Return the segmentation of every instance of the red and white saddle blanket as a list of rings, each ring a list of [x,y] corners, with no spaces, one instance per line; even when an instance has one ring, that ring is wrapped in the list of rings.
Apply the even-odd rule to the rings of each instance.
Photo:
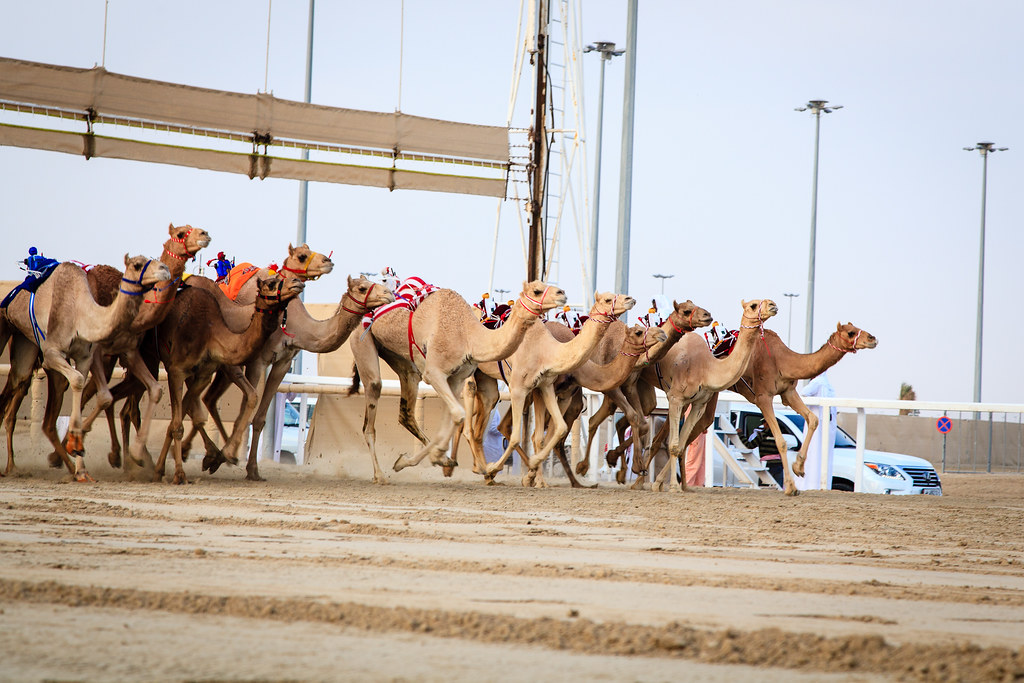
[[[414,276],[401,281],[393,292],[396,300],[392,303],[377,308],[362,318],[362,325],[364,329],[369,328],[378,317],[396,309],[403,309],[413,312],[422,301],[430,294],[442,288],[427,283],[420,278]]]

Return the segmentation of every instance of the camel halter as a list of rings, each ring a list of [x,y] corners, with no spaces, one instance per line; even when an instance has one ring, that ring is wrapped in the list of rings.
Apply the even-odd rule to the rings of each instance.
[[[831,337],[827,340],[827,344],[838,351],[845,353],[856,353],[857,351],[856,345],[863,331],[859,330],[853,340],[851,349],[844,349],[839,347],[832,343]]]
[[[165,246],[164,252],[170,256],[181,261],[187,261],[190,257],[193,258],[196,256],[192,253],[184,246],[189,236],[195,229],[189,226],[189,229],[181,239],[171,237],[170,241],[176,242],[182,244],[186,254],[185,256],[178,255],[170,251]]]
[[[169,288],[176,288],[181,281],[181,277],[176,277],[163,287],[161,288],[153,287],[152,291],[157,297],[167,290]],[[173,303],[174,299],[170,297],[166,300],[161,301],[155,298],[153,299],[146,298],[142,303],[166,304]]]
[[[542,315],[544,311],[543,308],[543,302],[545,299],[547,294],[551,287],[547,286],[541,296],[539,301],[532,298],[524,292],[521,295],[518,301],[527,311],[538,317]],[[537,307],[536,311],[530,308],[523,300],[525,298]]]
[[[367,291],[366,295],[363,301],[361,302],[350,294],[346,292],[343,298],[347,297],[353,301],[356,304],[362,307],[363,311],[355,311],[348,308],[342,303],[341,308],[348,313],[355,315],[362,315],[371,309],[370,308],[367,303],[374,287],[376,286],[376,283],[371,283],[370,287]]]
[[[146,271],[152,262],[150,258],[142,268],[138,280],[132,280],[124,277],[120,278],[122,282],[137,285],[140,287],[140,291],[131,291],[125,290],[123,286],[118,289],[123,294],[131,296],[139,296],[143,294],[144,286],[142,280]]]
[[[279,271],[285,271],[294,273],[307,280],[317,280],[322,274],[311,276],[308,275],[308,269],[315,256],[322,255],[317,252],[311,252],[309,257],[306,261],[303,269],[299,270],[282,265]],[[326,256],[326,260],[330,260],[330,256],[333,254],[333,250]]]
[[[687,325],[691,331],[695,328],[693,324],[693,317],[696,311],[696,306],[691,312],[687,318]],[[668,320],[673,328],[678,334],[683,335],[685,334],[687,330],[681,329],[675,325],[671,315],[670,315]]]
[[[647,335],[650,327],[645,328],[643,339],[640,345],[642,347],[640,351],[636,353],[629,353],[624,350],[620,350],[619,354],[628,357],[638,357],[645,354],[649,349],[646,344]],[[635,346],[631,340],[629,343]],[[648,355],[648,363],[650,362]]]
[[[743,325],[741,321],[740,327],[746,329],[751,329],[758,328],[760,332],[760,338],[769,356],[772,355],[769,347],[768,347],[764,332],[764,321],[768,318],[762,318],[761,313],[761,308],[764,304],[765,300],[762,299],[759,303],[756,311],[757,315],[758,323],[757,325]]]
[[[609,324],[615,321],[617,316],[614,315],[615,304],[619,295],[615,294],[613,298],[607,313],[598,312],[594,316],[590,316],[587,320],[594,320],[597,322],[604,324]],[[597,318],[597,316],[604,316],[603,320]]]
[[[280,279],[277,281],[276,293],[272,295],[257,294],[257,298],[262,299],[267,302],[281,302],[281,291],[283,286],[284,280]],[[254,307],[257,312],[263,313],[274,312],[269,308],[261,308],[258,305]]]

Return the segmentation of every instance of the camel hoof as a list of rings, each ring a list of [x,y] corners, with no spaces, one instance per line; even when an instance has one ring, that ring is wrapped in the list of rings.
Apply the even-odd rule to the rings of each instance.
[[[585,476],[589,471],[589,459],[585,459],[576,464],[575,470],[576,474],[580,476]]]
[[[218,453],[217,455],[212,455],[208,454],[204,457],[202,465],[202,470],[207,471],[211,474],[215,473],[225,461],[222,455]]]
[[[396,473],[409,466],[407,456],[404,454],[397,458],[393,465],[393,469]]]
[[[184,473],[180,472],[181,473],[176,473],[171,483],[174,485],[183,485],[189,483]]]
[[[651,490],[655,492],[664,492],[664,483],[657,481],[652,483]]]
[[[259,474],[258,469],[250,472],[248,470],[245,479],[248,481],[265,481],[265,479]]]
[[[74,474],[74,481],[81,483],[95,483],[96,480],[84,469],[79,471]]]
[[[457,462],[446,456],[436,460],[432,460],[433,465],[442,467],[444,469],[450,470],[457,466]],[[449,473],[444,476],[451,476]]]
[[[382,474],[380,475],[375,475],[371,481],[376,485],[384,486],[390,484],[389,480]]]
[[[55,468],[59,468],[63,466],[63,460],[59,454],[55,450],[47,456],[47,460],[50,467]]]
[[[640,491],[644,490],[645,483],[645,479],[641,478],[637,478],[634,482],[630,487],[631,490],[635,490]]]
[[[623,468],[616,471],[616,479],[617,483],[625,485],[626,481],[626,472]]]
[[[115,469],[121,468],[122,464],[121,456],[119,451],[112,451],[108,453],[108,461],[111,467]]]
[[[605,458],[609,468],[614,468],[618,461],[620,453],[616,448],[607,452]]]
[[[802,477],[805,476],[805,468],[803,462],[794,462],[792,469],[794,475]]]
[[[528,488],[533,487],[535,482],[533,477],[528,473],[523,476],[521,482],[522,486]]]
[[[785,489],[784,492],[785,495],[794,497],[799,495],[800,491],[796,487],[790,483]]]
[[[446,477],[452,477],[454,467],[448,466],[444,465],[446,466],[442,466],[443,476]]]

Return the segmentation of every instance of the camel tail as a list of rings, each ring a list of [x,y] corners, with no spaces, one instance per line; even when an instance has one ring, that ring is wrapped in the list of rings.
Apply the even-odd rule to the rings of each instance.
[[[352,383],[350,388],[346,394],[350,396],[353,395],[358,394],[360,387],[360,378],[357,366],[354,364],[353,366]]]

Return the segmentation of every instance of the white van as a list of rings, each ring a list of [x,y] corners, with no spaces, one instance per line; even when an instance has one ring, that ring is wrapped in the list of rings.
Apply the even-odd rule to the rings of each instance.
[[[900,495],[917,494],[943,495],[939,475],[929,461],[913,456],[864,449],[863,493]],[[837,427],[833,461],[832,490],[853,491],[857,465],[856,443],[849,434]],[[790,448],[790,467],[804,438],[804,418],[791,409],[775,405],[775,416]],[[761,411],[751,403],[734,402],[719,406],[720,411],[727,406],[729,423],[744,440],[762,419]],[[780,460],[765,462],[773,478],[781,484],[783,478]],[[721,457],[715,454],[715,482],[722,481],[720,471],[722,464]],[[729,449],[737,454],[741,466],[746,464],[734,444],[725,439]]]

